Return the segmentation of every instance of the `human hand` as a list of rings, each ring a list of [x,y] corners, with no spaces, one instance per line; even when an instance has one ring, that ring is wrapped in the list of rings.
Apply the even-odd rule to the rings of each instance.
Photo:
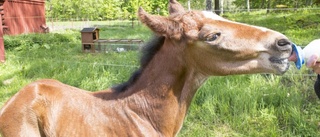
[[[317,62],[317,61],[319,57],[320,56],[313,54],[315,55],[310,56],[310,57],[307,61],[306,66],[312,69],[313,69],[314,72],[318,74],[320,74],[320,62]]]

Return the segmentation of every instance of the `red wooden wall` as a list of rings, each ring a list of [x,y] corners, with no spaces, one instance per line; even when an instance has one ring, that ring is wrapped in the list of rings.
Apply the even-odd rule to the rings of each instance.
[[[0,12],[2,16],[2,20],[3,30],[4,34],[13,35],[21,34],[26,33],[41,33],[47,31],[46,29],[45,10],[45,0],[1,0],[0,1],[2,1],[2,8],[3,8],[2,12]]]

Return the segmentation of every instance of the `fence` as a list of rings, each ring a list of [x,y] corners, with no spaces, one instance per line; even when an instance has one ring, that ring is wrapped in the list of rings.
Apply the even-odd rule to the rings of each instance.
[[[262,13],[269,14],[267,13],[279,12],[290,11],[301,12],[305,11],[320,12],[320,8],[289,8],[277,7],[279,8],[274,8],[258,9],[249,9],[250,12],[256,12],[258,11]],[[248,12],[248,9],[243,9],[236,8],[232,9],[229,9],[219,10],[220,12],[225,13],[235,13],[244,12]]]
[[[133,27],[141,25],[141,24],[138,20],[118,19],[113,20],[107,19],[101,19],[98,21],[93,21],[86,18],[62,18],[48,17],[46,18],[47,26],[48,26],[50,31],[56,31],[68,29],[75,29],[79,30],[85,27]],[[275,13],[284,12],[282,13],[289,12],[295,12],[299,13],[306,12],[320,13],[320,8],[283,8],[279,7],[281,8],[260,9],[250,9],[250,12],[247,9],[242,9],[236,8],[232,9],[220,10],[221,14],[227,14],[244,13],[248,13],[252,12],[255,13],[263,14],[267,15],[269,11],[269,13]]]
[[[72,29],[81,30],[82,28],[89,27],[96,27],[100,28],[107,27],[133,27],[141,25],[141,23],[137,20],[107,20],[95,21],[91,21],[88,19],[73,18],[69,19],[48,18],[47,18],[47,26],[48,26],[50,31],[58,31],[68,29]]]

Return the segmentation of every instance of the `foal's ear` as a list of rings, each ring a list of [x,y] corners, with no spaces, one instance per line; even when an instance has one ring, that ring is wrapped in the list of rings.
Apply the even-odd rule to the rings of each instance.
[[[166,17],[155,15],[151,15],[147,13],[140,7],[138,13],[139,18],[141,22],[148,26],[152,31],[160,35],[165,36],[172,38],[180,38],[181,34],[181,25]]]
[[[172,14],[184,12],[184,9],[182,5],[175,0],[170,0],[169,3],[169,13]]]

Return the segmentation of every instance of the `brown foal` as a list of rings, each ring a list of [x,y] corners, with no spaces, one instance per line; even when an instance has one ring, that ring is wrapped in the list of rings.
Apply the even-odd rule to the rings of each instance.
[[[127,82],[103,91],[90,92],[52,80],[47,79],[34,82],[26,86],[13,96],[0,110],[0,131],[3,137],[77,137],[134,136],[141,137],[166,136],[164,137],[176,136],[182,126],[183,122],[192,99],[197,90],[209,76],[216,76],[240,74],[267,73],[283,74],[289,67],[288,59],[292,50],[290,41],[284,35],[269,29],[235,22],[225,19],[210,12],[196,11],[185,11],[181,5],[174,0],[170,0],[169,10],[170,16],[166,17],[147,14],[141,7],[138,12],[139,19],[157,35],[153,40],[148,43],[144,49],[144,55],[141,60],[140,67]]]

